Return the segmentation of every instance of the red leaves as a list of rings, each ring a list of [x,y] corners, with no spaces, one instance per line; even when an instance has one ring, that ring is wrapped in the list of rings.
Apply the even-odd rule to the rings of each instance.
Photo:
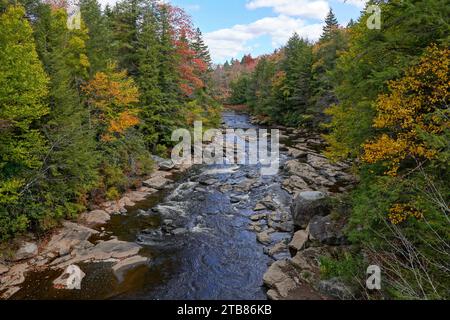
[[[182,92],[187,96],[191,96],[195,91],[204,87],[205,85],[201,77],[202,73],[206,72],[208,68],[207,63],[202,59],[197,57],[197,53],[191,46],[195,32],[190,16],[188,15],[180,8],[167,5],[169,11],[170,19],[173,30],[176,52],[179,58],[178,70],[180,74],[180,81],[179,86]]]

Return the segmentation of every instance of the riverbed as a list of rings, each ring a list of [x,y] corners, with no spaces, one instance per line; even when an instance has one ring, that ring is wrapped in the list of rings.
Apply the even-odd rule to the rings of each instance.
[[[288,251],[278,252],[273,258],[266,254],[269,246],[292,238],[292,231],[288,224],[270,235],[270,243],[262,244],[258,239],[252,222],[257,204],[268,197],[275,208],[268,211],[279,218],[274,221],[289,222],[291,195],[281,188],[282,175],[262,176],[259,165],[224,165],[196,165],[183,174],[176,177],[173,186],[150,196],[147,200],[139,203],[125,214],[112,216],[111,220],[106,226],[103,234],[116,236],[119,240],[135,242],[142,246],[141,255],[149,258],[149,263],[132,270],[121,279],[116,278],[107,262],[83,264],[79,265],[86,274],[80,290],[58,290],[53,288],[52,281],[61,271],[30,272],[21,289],[12,299],[239,299],[260,300],[267,299],[266,290],[263,285],[263,276],[272,261],[290,256]],[[223,114],[224,128],[256,128],[250,123],[249,115],[226,110]],[[280,153],[281,166],[290,158],[285,152]]]

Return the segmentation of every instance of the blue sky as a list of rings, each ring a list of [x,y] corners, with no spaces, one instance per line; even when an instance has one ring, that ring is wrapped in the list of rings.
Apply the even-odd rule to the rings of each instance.
[[[340,23],[345,26],[351,18],[355,19],[359,17],[360,13],[364,6],[364,0],[165,0],[184,9],[192,16],[194,24],[202,29],[206,42],[210,48],[214,62],[221,63],[232,58],[240,58],[243,54],[250,53],[254,56],[270,52],[284,44],[293,33],[297,32],[302,36],[313,41],[318,39],[321,33],[324,18],[330,7],[333,9]],[[101,0],[102,3],[108,2],[113,3],[118,0]]]

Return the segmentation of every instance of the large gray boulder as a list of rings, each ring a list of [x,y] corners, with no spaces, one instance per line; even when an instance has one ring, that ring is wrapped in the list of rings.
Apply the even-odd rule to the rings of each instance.
[[[344,225],[346,224],[341,221],[335,220],[329,215],[324,217],[320,216],[316,216],[311,219],[309,226],[310,236],[312,240],[316,240],[323,244],[335,246],[347,244],[347,239],[343,233]]]
[[[13,261],[18,261],[28,259],[37,256],[38,252],[38,247],[36,243],[28,242],[24,242],[17,251],[14,256]]]
[[[151,155],[153,160],[157,165],[159,169],[160,170],[165,171],[169,171],[173,169],[174,169],[175,165],[171,159],[165,159],[155,155]]]
[[[307,191],[305,192],[301,192],[294,200],[291,206],[291,210],[293,221],[295,226],[301,229],[305,229],[308,225],[311,219],[315,216],[327,216],[330,212],[330,208],[328,202],[327,196],[325,193],[316,191]]]

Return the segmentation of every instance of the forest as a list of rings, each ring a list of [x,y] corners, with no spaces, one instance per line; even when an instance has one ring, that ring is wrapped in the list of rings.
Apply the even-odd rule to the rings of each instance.
[[[224,100],[232,104],[245,104],[266,123],[300,127],[319,131],[327,141],[326,155],[335,161],[351,160],[359,182],[351,193],[336,199],[335,207],[348,215],[349,222],[346,231],[352,244],[352,251],[342,256],[322,261],[322,270],[325,274],[344,277],[350,281],[364,278],[360,266],[369,259],[389,269],[389,289],[391,296],[399,298],[449,298],[449,211],[448,200],[450,195],[449,156],[450,133],[449,128],[449,6],[443,1],[394,1],[371,1],[380,5],[382,14],[382,29],[373,31],[366,26],[370,13],[363,13],[358,21],[352,21],[346,26],[340,26],[333,12],[329,11],[320,41],[313,43],[294,34],[283,48],[271,54],[257,58],[257,63],[246,61],[231,61],[215,70],[215,78]]]
[[[195,28],[189,16],[180,8],[150,0],[127,0],[102,10],[97,0],[84,0],[80,2],[81,17],[80,28],[69,28],[65,1],[47,1],[33,0],[15,1],[4,0],[0,4],[0,238],[5,240],[25,231],[44,232],[57,225],[59,219],[75,217],[92,204],[105,199],[114,200],[152,169],[150,154],[167,155],[167,149],[171,144],[170,135],[174,128],[191,124],[195,119],[203,120],[204,125],[218,126],[220,105],[211,98],[209,72],[212,68],[211,59],[200,30]]]

